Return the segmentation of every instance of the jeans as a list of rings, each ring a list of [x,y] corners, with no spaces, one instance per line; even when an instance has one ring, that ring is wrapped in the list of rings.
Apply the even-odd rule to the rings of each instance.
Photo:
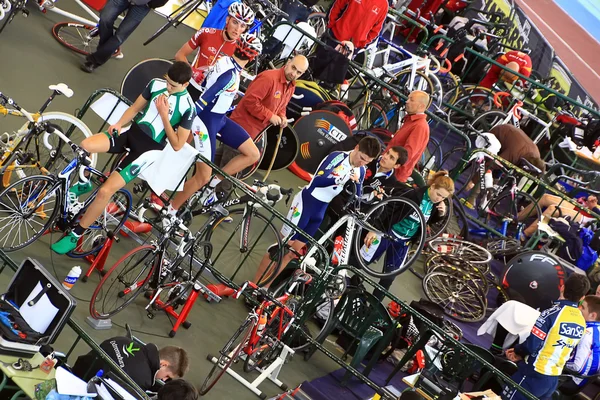
[[[95,52],[90,55],[89,59],[99,66],[107,62],[115,52],[124,42],[137,27],[149,12],[150,8],[146,5],[134,6],[127,0],[108,0],[100,14],[99,29],[99,45]],[[115,33],[114,28],[115,22],[120,14],[126,10],[128,11]]]

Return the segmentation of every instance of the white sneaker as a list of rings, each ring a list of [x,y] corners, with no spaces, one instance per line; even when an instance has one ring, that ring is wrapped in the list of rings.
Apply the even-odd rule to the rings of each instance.
[[[209,206],[216,202],[218,199],[216,192],[212,188],[207,190],[206,197],[203,196],[203,199],[201,199],[201,204],[204,206]]]

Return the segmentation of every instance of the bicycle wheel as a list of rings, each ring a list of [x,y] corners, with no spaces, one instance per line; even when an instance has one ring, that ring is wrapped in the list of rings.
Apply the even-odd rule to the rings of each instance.
[[[283,322],[281,322],[278,314],[277,316],[270,316],[266,325],[258,342],[254,345],[251,353],[246,355],[243,368],[246,373],[250,373],[258,368],[263,369],[269,365],[275,360],[281,349],[280,343],[277,338],[279,333],[280,322],[282,327],[289,322],[289,316],[286,314]]]
[[[447,226],[448,226],[453,215],[453,201],[449,198],[444,200],[446,207],[446,211],[445,215],[441,217],[436,221],[427,221],[427,227],[426,242],[433,240],[446,231]]]
[[[451,254],[454,256],[474,264],[488,264],[491,260],[491,254],[484,248],[474,243],[460,239],[449,237],[439,237],[429,242],[429,247],[433,252],[441,254]]]
[[[167,22],[154,33],[151,37],[146,40],[143,44],[145,46],[149,44],[161,35],[168,29],[172,26],[177,26],[183,22],[196,8],[200,2],[191,2],[187,7],[183,7],[173,16],[167,16]]]
[[[376,101],[371,101],[366,106],[361,103],[358,104],[351,110],[356,117],[359,128],[363,130],[369,130],[377,127],[386,129],[389,123],[384,107]]]
[[[256,316],[249,316],[229,340],[220,352],[219,358],[212,368],[199,390],[199,394],[203,396],[210,391],[225,372],[230,367],[233,362],[237,360],[240,354],[248,340],[257,322]],[[207,359],[212,362],[212,356],[208,354]]]
[[[85,231],[80,240],[76,249],[68,253],[69,257],[79,258],[96,253],[103,247],[108,239],[109,235],[117,235],[123,225],[127,221],[132,205],[132,195],[125,189],[119,189],[112,197],[102,213],[90,227]],[[87,207],[80,210],[74,220],[76,220],[85,213]]]
[[[439,305],[443,308],[445,314],[459,321],[472,322],[478,322],[486,316],[487,300],[478,292],[477,288],[469,284],[465,279],[464,275],[460,273],[451,273],[434,271],[430,274],[426,275],[422,283],[424,292],[429,300]]]
[[[367,232],[359,225],[356,228],[354,240],[354,250],[357,261],[367,274],[377,278],[394,277],[408,269],[420,255],[426,240],[426,223],[422,212],[414,202],[405,198],[398,197],[384,200],[373,207],[366,213],[364,222],[389,236],[382,240],[378,237],[368,249],[364,244],[364,239]],[[410,239],[399,241],[393,232],[397,229],[400,222],[402,222],[404,237],[409,237]],[[398,261],[397,269],[390,271],[385,268],[385,258]],[[386,257],[380,257],[384,252]],[[401,243],[404,242],[404,249]]]
[[[153,272],[160,260],[160,254],[156,252],[156,247],[152,245],[146,245],[134,249],[128,252],[115,263],[102,278],[95,290],[90,301],[90,313],[93,318],[98,319],[107,319],[117,314],[134,301],[147,287],[149,283]]]
[[[267,218],[254,208],[250,208],[250,214],[247,215],[247,208],[237,208],[229,211],[229,215],[218,220],[207,234],[206,240],[212,242],[214,258],[212,260],[212,265],[233,282],[240,285],[248,280],[253,280],[259,266],[264,255],[268,253],[269,246],[276,244],[280,250],[283,245],[278,231],[273,224],[271,219]],[[261,280],[256,283],[260,286],[271,282],[277,269],[281,263],[282,252],[278,251],[272,255],[273,261]],[[196,254],[195,248],[195,258],[204,259],[203,254]]]
[[[466,121],[471,121],[483,112],[490,110],[495,107],[493,100],[493,95],[491,92],[478,88],[474,88],[470,90],[463,96],[458,99],[447,112],[447,116],[448,122],[458,128],[462,128]]]
[[[54,25],[51,30],[54,37],[58,42],[67,48],[75,52],[86,56],[94,52],[98,46],[99,38],[98,27],[79,23],[77,22],[61,22]],[[114,53],[113,57],[120,52],[120,47]]]
[[[6,252],[22,249],[36,240],[51,228],[61,206],[61,201],[63,194],[56,179],[50,176],[37,175],[26,177],[8,186],[0,195],[0,249]]]
[[[429,102],[426,107],[429,108],[434,100],[437,96],[435,92],[435,87],[432,81],[428,75],[421,71],[416,71],[416,75],[414,78],[414,82],[411,90],[420,90],[426,92],[429,96]],[[397,86],[401,91],[409,87],[412,71],[409,67],[396,73],[393,79],[387,79],[389,84],[393,86]]]
[[[525,192],[518,192],[513,195],[510,191],[508,191],[488,203],[487,207],[486,225],[500,233],[507,238],[507,242],[498,248],[496,245],[496,250],[509,249],[513,248],[514,244],[509,243],[511,239],[515,239],[519,240],[524,229],[531,224],[541,221],[542,213],[537,201],[529,194]],[[530,210],[526,211],[528,207]]]
[[[302,307],[308,314],[304,324],[299,328],[310,337],[315,339],[321,335],[331,323],[335,304],[334,299],[324,294],[320,299],[315,299],[314,304],[306,304],[305,300],[310,292],[311,286],[303,285],[297,285],[285,305],[295,313]],[[302,336],[298,334],[292,343],[287,344],[297,352],[306,349],[311,343]],[[273,290],[273,294],[276,298],[284,295],[287,291],[292,281],[293,280],[289,279],[284,281]]]
[[[477,130],[481,132],[490,132],[493,127],[500,124],[504,123],[508,115],[504,112],[499,110],[492,110],[483,113],[475,118],[471,123],[472,127]]]

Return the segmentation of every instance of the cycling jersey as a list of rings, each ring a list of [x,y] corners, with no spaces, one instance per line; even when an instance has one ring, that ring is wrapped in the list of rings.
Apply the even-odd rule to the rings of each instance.
[[[220,57],[217,61],[210,69],[201,86],[202,94],[196,103],[196,107],[199,114],[204,111],[209,111],[216,114],[224,114],[229,111],[237,94],[240,82],[240,75],[242,68],[232,57]]]
[[[206,71],[221,55],[232,56],[236,48],[235,41],[229,41],[225,39],[225,34],[223,30],[211,28],[202,28],[188,41],[188,45],[193,49],[199,49],[191,65],[193,70],[193,75],[190,81],[192,86],[199,88],[203,80]]]
[[[353,172],[359,173],[359,180],[357,184],[357,196],[361,196],[361,189],[365,174],[365,167],[351,167],[349,157],[351,152],[333,152],[321,162],[311,182],[295,195],[290,209],[288,213],[287,218],[293,225],[284,225],[281,231],[282,237],[287,237],[291,234],[294,225],[311,236],[315,235],[322,222],[329,203],[341,191]],[[290,239],[306,242],[307,238],[297,233]]]
[[[532,62],[530,57],[525,53],[518,51],[510,51],[496,58],[496,62],[504,66],[511,62],[516,62],[519,66],[519,74],[529,77],[532,70]],[[491,89],[498,79],[500,73],[505,70],[493,64],[492,66],[484,78],[478,85]]]
[[[420,227],[420,219],[417,212],[415,211],[392,226],[392,233],[399,237],[404,239],[413,237]],[[425,221],[428,221],[433,209],[434,205],[429,196],[428,191],[425,191],[419,207],[425,218]]]
[[[581,340],[586,329],[586,323],[576,303],[565,300],[557,300],[552,307],[543,311],[532,329],[531,333],[524,343],[515,346],[515,352],[526,359],[526,364],[534,369],[538,373],[549,376],[556,376],[560,375],[564,366],[573,350]]]
[[[600,372],[600,322],[594,321],[586,322],[586,330],[573,355],[567,364],[567,368],[573,370],[582,375],[593,375]],[[587,380],[579,378],[573,378],[574,382],[581,386],[585,384]]]
[[[158,143],[164,145],[166,138],[166,134],[164,126],[154,100],[160,95],[164,95],[168,96],[169,110],[169,118],[171,125],[174,129],[180,126],[185,129],[190,130],[195,113],[194,103],[186,90],[168,95],[166,81],[162,79],[153,79],[148,84],[141,95],[148,102],[140,117],[136,118],[136,123],[139,125],[140,129]]]

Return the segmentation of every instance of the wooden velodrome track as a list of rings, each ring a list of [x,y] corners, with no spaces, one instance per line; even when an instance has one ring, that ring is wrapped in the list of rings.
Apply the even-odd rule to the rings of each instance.
[[[551,0],[515,0],[518,4],[542,33],[568,68],[579,82],[588,92],[596,102],[600,102],[600,44],[557,5]]]

